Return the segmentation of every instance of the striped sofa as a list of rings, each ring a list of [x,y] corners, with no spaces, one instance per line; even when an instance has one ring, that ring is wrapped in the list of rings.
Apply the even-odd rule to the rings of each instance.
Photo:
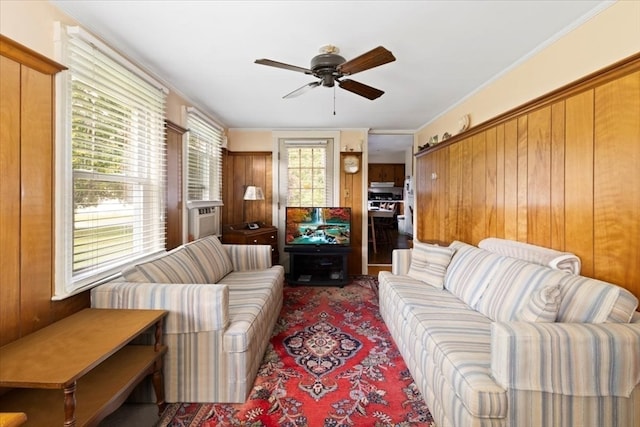
[[[514,427],[640,427],[640,313],[636,312],[638,299],[621,287],[492,252],[460,242],[443,247],[416,242],[413,249],[401,249],[393,251],[392,272],[379,272],[379,293],[381,313],[439,427],[505,426]]]
[[[164,360],[165,398],[167,402],[244,402],[250,391],[282,306],[284,277],[282,265],[271,266],[271,247],[267,245],[239,245],[223,244],[213,235],[187,244],[150,261],[130,266],[122,272],[122,278],[94,288],[91,293],[91,305],[98,308],[164,309],[170,311],[164,323],[164,342],[169,348]],[[153,401],[154,397],[149,384],[137,393],[137,400]]]

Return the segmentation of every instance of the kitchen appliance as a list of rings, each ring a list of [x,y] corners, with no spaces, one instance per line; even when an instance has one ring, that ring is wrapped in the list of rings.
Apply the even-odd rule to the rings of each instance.
[[[404,225],[404,234],[409,236],[413,236],[413,226],[414,204],[414,193],[413,180],[412,176],[408,176],[404,181],[403,192],[403,197],[405,205],[403,227]],[[400,227],[399,229],[402,233],[403,230]]]
[[[398,201],[403,200],[403,187],[383,187],[373,186],[374,182],[368,190],[368,201]]]

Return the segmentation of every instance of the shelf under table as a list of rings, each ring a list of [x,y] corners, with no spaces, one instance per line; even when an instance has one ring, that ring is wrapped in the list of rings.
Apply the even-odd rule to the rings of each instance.
[[[159,407],[164,407],[164,391],[162,387],[162,358],[168,349],[162,344],[161,326],[166,310],[85,309],[6,345],[0,348],[0,387],[14,388],[0,397],[0,412],[24,412],[28,416],[26,425],[39,426],[63,425],[67,427],[80,426],[93,426],[120,406],[138,383],[147,375],[154,374]],[[156,344],[148,346],[128,345],[135,338],[155,324]]]

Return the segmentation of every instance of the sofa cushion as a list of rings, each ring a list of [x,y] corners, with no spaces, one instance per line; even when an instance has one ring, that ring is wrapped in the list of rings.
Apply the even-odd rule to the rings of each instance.
[[[560,285],[561,294],[562,298],[557,320],[559,322],[598,323],[610,322],[621,323],[629,323],[638,305],[638,299],[627,290],[619,286],[595,279],[581,276],[566,276]]]
[[[284,277],[284,270],[280,265],[266,270],[256,271],[233,272],[226,276],[221,284],[227,285],[229,289],[229,326],[225,332],[223,343],[225,352],[236,353],[249,351],[252,345],[261,340],[257,337],[269,337],[272,331],[269,324],[266,320],[270,313],[264,308],[279,309],[279,301],[282,297]]]
[[[458,298],[447,291],[427,286],[419,286],[414,279],[408,276],[393,275],[388,272],[379,273],[381,310],[388,314],[388,320],[394,324],[389,327],[396,330],[403,339],[405,353],[410,353],[421,366],[431,360],[436,361],[443,383],[442,388],[450,391],[458,397],[468,412],[478,417],[505,417],[508,408],[506,391],[491,378],[490,319],[469,307]]]
[[[202,271],[189,254],[183,248],[179,248],[160,257],[150,261],[138,264],[123,270],[122,274],[126,281],[133,282],[166,283],[203,284],[208,282]]]
[[[226,250],[216,236],[208,236],[185,245],[184,248],[198,265],[206,278],[207,282],[212,284],[217,283],[225,276],[233,270],[232,260]]]
[[[443,290],[444,278],[447,268],[456,249],[418,242],[414,242],[411,258],[411,263],[409,268],[408,275],[427,284]]]
[[[560,283],[569,273],[509,257],[505,257],[503,261],[497,267],[492,278],[487,285],[483,295],[474,308],[494,321],[510,321],[521,320],[554,322],[559,308],[560,294],[558,287]]]
[[[491,321],[485,317],[481,320],[471,312],[461,312],[454,316],[450,314],[445,321],[442,313],[419,310],[413,314],[424,324],[429,338],[425,339],[426,349],[434,363],[438,366],[445,382],[453,389],[468,412],[476,417],[485,418],[503,418],[507,415],[508,403],[506,390],[497,383],[491,374]]]
[[[456,251],[446,271],[444,283],[444,287],[471,307],[475,306],[482,296],[486,287],[491,279],[497,266],[506,258],[490,252],[462,242],[455,241],[449,246]]]

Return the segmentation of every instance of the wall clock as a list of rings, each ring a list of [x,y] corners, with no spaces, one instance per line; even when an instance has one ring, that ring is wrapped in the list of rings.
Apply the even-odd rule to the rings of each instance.
[[[355,155],[346,155],[343,160],[343,169],[345,173],[351,173],[349,174],[357,173],[359,169],[359,157]]]

